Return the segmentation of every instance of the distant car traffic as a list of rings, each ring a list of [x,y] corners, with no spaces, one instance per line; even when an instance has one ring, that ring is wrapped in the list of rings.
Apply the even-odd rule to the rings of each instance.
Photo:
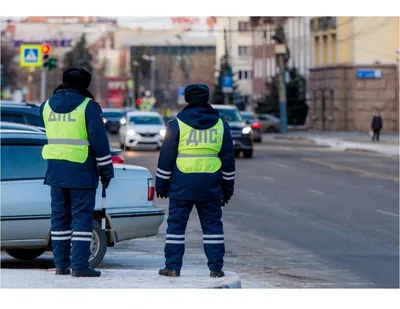
[[[253,112],[245,112],[244,111],[240,112],[241,115],[247,124],[251,126],[253,133],[253,141],[258,143],[262,142],[262,132],[260,120],[257,117]]]
[[[119,108],[121,109],[115,108],[104,108],[103,110],[102,108],[103,114],[103,121],[105,125],[106,129],[109,133],[116,134],[119,132],[119,128],[121,124],[121,119],[123,119],[126,114],[126,112],[124,108]]]
[[[228,123],[230,127],[235,150],[235,156],[239,157],[242,152],[244,158],[253,158],[253,145],[252,130],[251,126],[247,125],[241,115],[237,107],[236,106],[220,105],[212,105],[212,107],[218,111],[220,115],[220,118]]]
[[[149,112],[138,111],[127,113],[124,119],[121,123],[119,134],[120,145],[121,149],[140,148],[147,148],[160,149],[166,132],[166,127],[162,116],[156,112]]]
[[[44,128],[44,124],[42,119],[40,115],[40,106],[35,104],[22,102],[6,101],[1,101],[0,107],[1,115],[1,122],[9,122],[22,124],[35,126],[37,127]]]
[[[258,117],[261,123],[262,132],[265,133],[265,132],[272,133],[276,133],[280,132],[280,119],[270,114],[258,114]]]
[[[47,141],[45,134],[37,132],[32,132],[1,130],[1,137],[1,216],[1,249],[16,259],[27,260],[35,259],[43,253],[51,250],[50,226],[51,208],[50,187],[43,184],[47,165],[41,154],[43,146]],[[107,248],[122,241],[156,235],[164,217],[164,211],[154,205],[154,190],[152,174],[148,169],[139,166],[127,165],[114,165],[115,177],[107,190],[106,229],[102,230],[100,225],[101,219],[101,190],[97,191],[96,204],[93,216],[93,235],[91,247],[90,266],[95,267],[100,263],[106,253]]]

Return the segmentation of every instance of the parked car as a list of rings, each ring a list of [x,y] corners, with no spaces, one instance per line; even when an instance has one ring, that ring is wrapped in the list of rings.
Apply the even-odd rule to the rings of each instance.
[[[121,124],[121,119],[123,119],[126,114],[125,109],[121,108],[122,109],[112,108],[105,108],[101,111],[103,111],[103,121],[105,124],[106,129],[109,133],[113,134],[117,134],[119,130],[119,128]]]
[[[259,114],[258,117],[261,123],[262,132],[265,133],[265,132],[272,133],[276,133],[280,132],[280,119],[270,114]]]
[[[139,111],[135,112],[128,112],[120,128],[119,133],[120,145],[121,149],[140,148],[151,148],[160,149],[166,132],[166,127],[162,116],[156,112],[148,112]]]
[[[230,127],[235,150],[235,156],[239,157],[241,152],[245,158],[253,158],[253,142],[252,131],[251,126],[247,125],[241,115],[237,107],[229,105],[212,105],[213,108],[219,111],[220,118],[228,123]]]
[[[32,132],[1,130],[1,180],[2,206],[0,218],[1,222],[1,249],[13,257],[22,260],[29,260],[37,258],[46,251],[51,251],[50,225],[51,210],[50,187],[43,184],[47,164],[41,155],[43,145],[48,142],[44,133]],[[154,203],[154,190],[152,174],[149,170],[143,167],[131,165],[114,165],[115,177],[107,190],[106,229],[101,230],[101,189],[97,190],[96,204],[93,216],[93,237],[91,247],[90,265],[95,268],[102,260],[108,248],[120,242],[128,240],[156,235],[165,215],[164,210],[156,207]]]
[[[262,141],[262,135],[261,124],[259,120],[255,114],[251,112],[245,112],[244,111],[240,112],[241,115],[247,124],[251,126],[253,134],[253,141],[256,142],[261,143]]]
[[[44,124],[42,119],[40,115],[40,110],[39,105],[34,104],[30,103],[9,101],[1,101],[0,107],[1,109],[1,122],[10,122],[14,123],[25,124],[39,127],[44,129]]]

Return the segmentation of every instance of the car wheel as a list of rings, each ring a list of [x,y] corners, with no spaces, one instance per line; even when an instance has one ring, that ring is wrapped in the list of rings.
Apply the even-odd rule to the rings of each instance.
[[[268,127],[267,130],[268,133],[273,133],[280,132],[274,127]]]
[[[7,249],[6,252],[8,254],[14,258],[20,260],[25,260],[23,261],[31,260],[35,259],[41,255],[45,252],[45,249]]]
[[[239,158],[240,156],[240,150],[235,150],[234,152],[235,158]]]
[[[120,149],[123,150],[124,150],[124,145],[125,147],[124,143],[121,143],[120,141]]]
[[[244,158],[252,158],[253,156],[253,150],[245,150],[243,153]]]
[[[262,139],[260,138],[256,139],[254,139],[254,142],[259,143],[263,142],[262,141]]]
[[[91,267],[95,267],[100,264],[104,257],[106,253],[108,245],[107,244],[107,239],[105,231],[101,229],[101,227],[99,223],[95,220],[93,220],[93,232],[92,241],[90,247],[91,254],[89,259],[89,263]]]

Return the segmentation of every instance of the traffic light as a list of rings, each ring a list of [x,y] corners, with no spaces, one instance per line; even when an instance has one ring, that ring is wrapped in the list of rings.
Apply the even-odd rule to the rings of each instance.
[[[46,44],[42,46],[41,51],[43,55],[43,67],[48,67],[49,61],[49,55],[50,49],[51,49],[49,45]]]
[[[48,62],[48,70],[51,71],[57,68],[57,59],[55,58],[50,58]]]

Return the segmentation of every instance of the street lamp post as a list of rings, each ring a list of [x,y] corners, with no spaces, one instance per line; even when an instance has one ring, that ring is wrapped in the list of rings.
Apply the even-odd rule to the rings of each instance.
[[[151,81],[150,85],[151,95],[154,96],[155,96],[155,60],[156,60],[155,56],[143,55],[142,54],[142,58],[147,61],[150,61],[151,67]]]

